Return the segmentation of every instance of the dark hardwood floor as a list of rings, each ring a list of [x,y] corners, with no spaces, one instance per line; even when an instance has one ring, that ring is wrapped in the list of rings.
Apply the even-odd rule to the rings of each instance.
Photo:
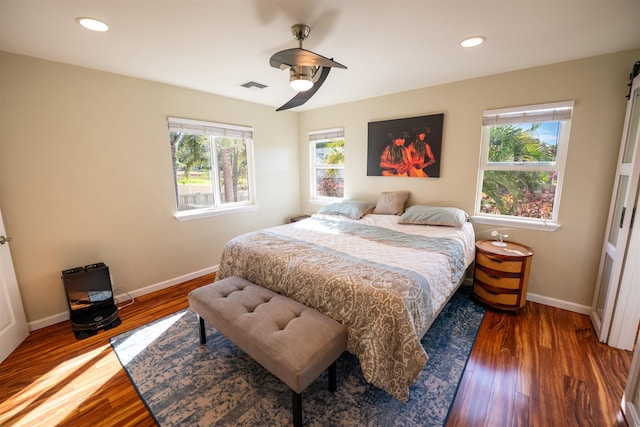
[[[620,407],[633,353],[610,347],[598,341],[588,316],[535,303],[528,302],[518,315],[488,310],[483,321],[454,402],[447,426],[563,426],[593,426],[597,427],[626,426]]]
[[[632,353],[611,348],[598,342],[587,316],[529,302],[519,315],[491,311],[487,312],[461,382],[447,426],[625,426],[619,409]],[[185,295],[193,289],[213,281],[213,274],[137,298],[135,304],[120,311],[122,325],[83,340],[76,340],[68,321],[32,332],[27,339],[0,367],[0,426],[153,426],[153,421],[111,348],[109,338],[189,306]]]

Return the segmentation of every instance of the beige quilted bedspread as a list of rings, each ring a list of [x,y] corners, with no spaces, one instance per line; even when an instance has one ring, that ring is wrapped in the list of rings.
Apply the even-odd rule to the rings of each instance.
[[[233,239],[226,245],[220,262],[217,280],[235,275],[284,295],[316,309],[342,323],[347,328],[348,340],[347,349],[358,357],[364,377],[369,382],[385,390],[405,403],[409,396],[409,387],[421,372],[428,358],[420,339],[447,298],[455,289],[463,275],[467,264],[464,249],[465,244],[453,238],[436,238],[410,234],[377,226],[365,225],[356,221],[335,221],[324,218],[312,218],[303,221],[246,234]]]

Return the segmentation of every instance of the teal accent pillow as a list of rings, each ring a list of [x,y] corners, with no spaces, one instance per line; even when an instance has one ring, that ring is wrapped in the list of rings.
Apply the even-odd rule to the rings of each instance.
[[[319,209],[318,214],[340,215],[355,219],[359,219],[363,216],[373,211],[375,207],[375,204],[366,201],[349,200],[333,203],[326,205]]]
[[[468,221],[468,216],[464,210],[452,207],[438,207],[419,205],[415,205],[408,208],[399,220],[399,224],[434,225],[444,226],[461,227]]]

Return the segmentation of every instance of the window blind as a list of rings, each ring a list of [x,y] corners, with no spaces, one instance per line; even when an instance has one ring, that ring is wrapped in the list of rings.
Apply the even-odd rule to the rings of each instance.
[[[538,106],[522,107],[515,109],[489,110],[483,113],[483,125],[505,125],[510,124],[555,121],[569,121],[572,115],[572,111],[574,103],[572,101],[562,103],[542,105]]]
[[[253,128],[242,126],[209,122],[187,119],[169,117],[168,120],[169,131],[196,134],[200,134],[235,138],[252,139],[253,137]]]
[[[334,129],[329,129],[317,131],[313,131],[309,132],[309,141],[317,141],[331,139],[340,138],[344,138],[344,128],[332,128]]]

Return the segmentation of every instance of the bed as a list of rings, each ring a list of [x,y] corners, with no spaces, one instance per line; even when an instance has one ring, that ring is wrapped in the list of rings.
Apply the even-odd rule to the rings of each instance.
[[[348,337],[347,350],[357,356],[365,379],[405,403],[409,397],[409,388],[423,369],[428,356],[420,341],[442,308],[457,289],[474,257],[475,239],[473,228],[469,222],[463,222],[457,226],[437,226],[401,223],[404,215],[367,214],[356,220],[342,215],[314,214],[308,219],[241,235],[231,240],[225,245],[216,280],[231,276],[238,276],[314,308],[345,325]]]

